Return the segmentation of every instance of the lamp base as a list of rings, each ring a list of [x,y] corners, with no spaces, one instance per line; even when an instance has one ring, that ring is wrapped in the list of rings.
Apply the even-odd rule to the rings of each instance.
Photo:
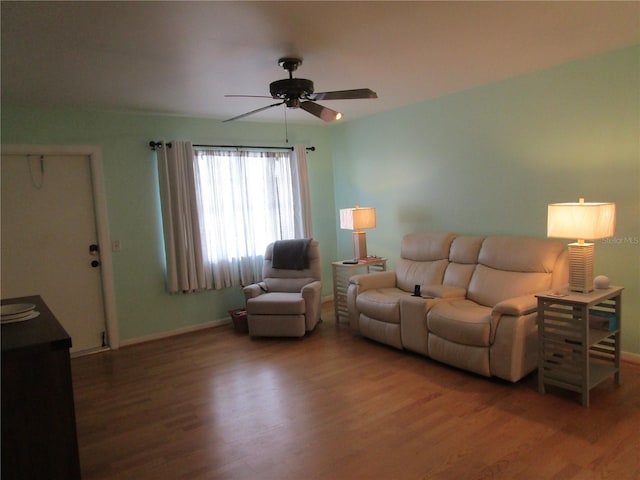
[[[594,290],[593,280],[594,264],[594,255],[595,247],[593,243],[572,243],[568,245],[569,257],[569,289],[572,291],[587,293]]]
[[[352,234],[353,238],[355,259],[359,259],[367,257],[366,237],[366,233],[361,231],[353,231]]]

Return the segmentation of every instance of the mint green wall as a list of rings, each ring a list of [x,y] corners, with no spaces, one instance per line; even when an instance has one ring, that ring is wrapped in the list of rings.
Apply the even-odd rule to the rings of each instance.
[[[324,295],[331,295],[330,260],[352,257],[351,233],[337,229],[337,209],[357,205],[377,207],[378,229],[367,231],[369,252],[389,257],[393,267],[402,235],[409,232],[450,230],[465,234],[521,234],[542,237],[546,236],[546,205],[551,202],[572,201],[583,195],[587,201],[613,201],[618,205],[617,237],[596,244],[596,272],[609,275],[613,283],[625,286],[623,297],[623,350],[640,355],[640,122],[640,47],[633,47],[413,105],[405,108],[333,126],[289,126],[289,141],[316,145],[318,151],[309,155],[314,231],[321,245],[324,262]],[[228,309],[243,304],[240,288],[182,296],[167,296],[164,288],[163,255],[155,157],[146,144],[152,139],[189,139],[197,143],[243,143],[283,145],[284,126],[242,122],[227,124],[205,119],[60,110],[4,108],[2,112],[2,143],[89,144],[102,147],[111,239],[122,241],[122,252],[113,253],[117,310],[121,339],[126,340],[168,331],[224,317]]]
[[[2,144],[60,144],[97,145],[101,147],[105,180],[110,238],[121,240],[122,252],[113,253],[114,280],[117,313],[121,340],[129,340],[174,330],[226,317],[228,310],[245,304],[240,287],[217,291],[175,296],[166,294],[164,280],[164,257],[155,154],[147,147],[150,140],[190,140],[196,143],[275,145],[284,145],[284,125],[237,122],[226,124],[213,120],[178,117],[44,109],[2,108]],[[330,130],[323,126],[303,126],[289,125],[289,142],[316,146],[317,150],[308,154],[314,237],[320,241],[322,255],[325,260],[323,296],[332,295],[330,259],[336,258],[335,215]]]
[[[388,257],[393,264],[398,255],[400,239],[404,233],[420,231],[453,231],[464,234],[503,234],[546,237],[546,205],[552,202],[576,201],[581,195],[588,201],[611,201],[617,204],[617,228],[615,238],[596,242],[596,274],[607,274],[615,285],[623,285],[623,350],[640,355],[640,47],[636,46],[420,103],[401,109],[332,127],[336,209],[356,205],[376,207],[378,227],[367,232],[369,252]],[[350,232],[337,230],[339,257],[352,256]]]

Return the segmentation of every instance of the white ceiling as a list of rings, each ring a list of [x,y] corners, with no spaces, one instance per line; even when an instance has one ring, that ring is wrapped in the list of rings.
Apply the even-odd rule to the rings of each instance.
[[[268,95],[269,82],[288,76],[277,64],[278,57],[297,54],[305,59],[295,76],[314,80],[316,92],[369,87],[378,93],[379,99],[318,102],[345,113],[345,120],[364,116],[626,46],[640,43],[640,2],[451,2],[343,2],[272,2],[13,2],[1,1],[1,76],[3,105],[59,106],[117,111],[162,113],[225,119],[275,102],[271,99],[224,98],[225,94]],[[283,121],[283,106],[245,118],[252,121]],[[323,123],[300,109],[288,112],[288,122]]]

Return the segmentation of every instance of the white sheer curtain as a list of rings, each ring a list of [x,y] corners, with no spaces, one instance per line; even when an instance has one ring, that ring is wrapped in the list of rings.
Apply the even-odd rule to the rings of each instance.
[[[194,154],[191,143],[173,141],[157,151],[158,167],[165,241],[167,288],[172,293],[197,291],[207,288],[201,239],[200,221],[196,198],[193,165]]]
[[[199,211],[208,288],[219,289],[236,285],[246,285],[262,279],[263,254],[268,243],[280,239],[286,239],[310,237],[310,215],[308,177],[305,158],[301,159],[289,151],[225,151],[199,148],[195,153],[195,163],[196,195]]]
[[[313,238],[311,207],[307,161],[306,147],[301,144],[296,144],[291,158],[292,184],[293,188],[294,202],[296,206],[295,213],[296,238]]]

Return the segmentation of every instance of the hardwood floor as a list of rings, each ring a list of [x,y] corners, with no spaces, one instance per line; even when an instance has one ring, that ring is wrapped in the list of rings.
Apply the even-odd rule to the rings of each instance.
[[[616,387],[610,379],[591,391],[591,408],[582,408],[577,394],[556,390],[543,396],[538,394],[535,373],[516,384],[481,377],[351,335],[347,326],[335,326],[331,304],[323,305],[323,322],[305,339],[250,339],[226,326],[142,344],[72,360],[78,434],[83,479],[167,479],[499,479],[578,479],[595,478],[640,479],[640,366],[623,363],[622,385]]]

